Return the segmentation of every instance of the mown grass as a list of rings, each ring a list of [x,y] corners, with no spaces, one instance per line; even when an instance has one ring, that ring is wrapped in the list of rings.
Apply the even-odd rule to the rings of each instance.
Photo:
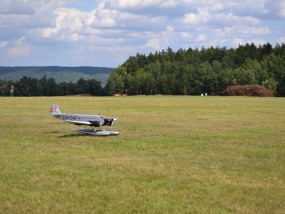
[[[284,213],[285,207],[285,98],[213,97],[163,96],[139,96],[135,97],[72,97],[8,98],[0,97],[0,213]],[[94,137],[77,134],[68,131],[76,127],[53,118],[47,114],[51,103],[58,103],[63,113],[100,113],[106,116],[120,117],[113,129],[122,132],[118,137]]]

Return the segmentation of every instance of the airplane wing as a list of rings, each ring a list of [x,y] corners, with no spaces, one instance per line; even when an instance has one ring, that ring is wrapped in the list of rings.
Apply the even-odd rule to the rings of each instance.
[[[64,120],[64,122],[76,124],[74,125],[92,125],[92,123],[88,121],[82,121],[68,120]]]

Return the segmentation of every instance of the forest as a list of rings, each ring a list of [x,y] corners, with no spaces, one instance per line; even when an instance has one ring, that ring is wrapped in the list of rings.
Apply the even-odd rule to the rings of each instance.
[[[40,79],[25,76],[19,80],[14,82],[12,81],[6,81],[0,80],[0,96],[56,96],[79,95],[104,96],[108,95],[105,88],[103,88],[101,82],[95,79],[87,80],[81,78],[75,83],[72,82],[66,83],[67,82],[57,83],[54,78],[50,77],[49,78],[45,76]]]
[[[272,91],[275,96],[285,96],[285,44],[276,44],[274,48],[270,43],[257,46],[253,43],[250,44],[240,45],[236,48],[225,48],[215,47],[196,49],[180,49],[176,52],[169,48],[160,52],[150,53],[149,55],[139,54],[131,57],[120,66],[113,70],[108,80],[107,89],[110,94],[121,93],[125,93],[131,95],[150,95],[154,94],[177,95],[199,95],[203,93],[210,95],[222,95],[224,90],[229,86],[260,85]]]
[[[257,46],[253,43],[250,44],[240,45],[236,48],[217,47],[189,49],[181,49],[174,51],[169,47],[165,50],[147,55],[138,53],[134,56],[130,56],[123,64],[118,67],[113,69],[107,81],[107,85],[103,87],[101,82],[95,79],[86,80],[81,78],[76,82],[65,82],[57,83],[54,78],[45,76],[39,79],[33,77],[23,76],[20,80],[14,81],[10,81],[0,80],[0,96],[62,96],[69,95],[88,94],[94,96],[103,96],[115,94],[142,95],[153,95],[157,94],[172,95],[198,95],[207,93],[209,95],[223,95],[223,92],[230,86],[261,86],[271,91],[274,96],[285,96],[285,44],[276,44],[274,47],[269,43]]]

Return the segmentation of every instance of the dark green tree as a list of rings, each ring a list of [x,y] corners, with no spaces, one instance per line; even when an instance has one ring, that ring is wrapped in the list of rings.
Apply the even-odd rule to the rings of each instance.
[[[14,84],[14,95],[17,96],[38,96],[39,94],[39,90],[38,81],[36,78],[26,77],[28,76],[23,76],[23,78],[18,81]]]

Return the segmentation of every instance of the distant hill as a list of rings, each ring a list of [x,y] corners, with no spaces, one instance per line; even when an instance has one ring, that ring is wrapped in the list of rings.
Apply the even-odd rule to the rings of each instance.
[[[20,79],[24,76],[32,77],[39,79],[45,75],[48,77],[53,77],[57,83],[64,82],[77,82],[79,78],[90,79],[95,79],[101,81],[102,85],[106,85],[109,76],[112,71],[112,68],[100,67],[81,66],[77,67],[71,67],[49,66],[33,66],[23,67],[19,66],[13,67],[8,67],[0,66],[0,79],[16,81]]]

